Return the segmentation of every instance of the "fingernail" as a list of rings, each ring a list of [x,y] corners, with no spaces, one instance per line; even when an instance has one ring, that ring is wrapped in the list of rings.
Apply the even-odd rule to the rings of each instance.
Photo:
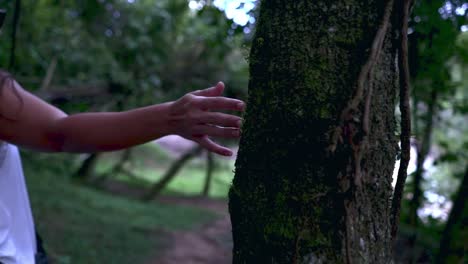
[[[239,136],[240,134],[239,130],[235,130],[230,133],[234,136]]]
[[[223,154],[226,156],[231,156],[234,154],[230,151],[225,151]]]
[[[243,110],[244,106],[244,103],[239,103],[238,102],[237,107],[239,110]]]
[[[237,127],[241,127],[242,121],[243,120],[238,120],[236,123]]]

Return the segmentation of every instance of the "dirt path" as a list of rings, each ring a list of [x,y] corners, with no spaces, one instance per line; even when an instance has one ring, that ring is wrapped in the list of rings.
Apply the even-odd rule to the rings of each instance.
[[[148,264],[226,264],[231,263],[232,255],[232,245],[231,226],[226,201],[213,200],[204,198],[181,198],[163,197],[157,200],[159,202],[191,206],[203,208],[215,212],[221,216],[214,222],[201,227],[195,230],[183,232],[182,231],[174,232],[170,234],[172,240],[171,245],[162,256],[148,261]]]

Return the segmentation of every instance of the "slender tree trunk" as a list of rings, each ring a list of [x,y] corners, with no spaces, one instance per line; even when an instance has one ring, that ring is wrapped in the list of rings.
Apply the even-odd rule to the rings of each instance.
[[[466,258],[467,248],[466,239],[468,234],[466,228],[468,224],[468,204],[466,201],[466,196],[468,192],[468,167],[467,165],[464,175],[462,182],[461,182],[456,195],[446,224],[441,237],[440,246],[437,258],[436,263],[462,263]]]
[[[21,10],[21,0],[16,0],[15,3],[13,18],[13,22],[11,36],[10,57],[8,69],[13,72],[15,66],[16,52],[16,47],[17,33],[19,26],[19,22]]]
[[[247,108],[234,179],[229,196],[234,245],[232,263],[391,263],[391,236],[390,209],[392,192],[391,181],[397,150],[394,111],[398,82],[397,75],[394,20],[388,17],[393,9],[393,1],[355,1],[269,0],[261,2],[260,13],[250,57],[250,78]]]
[[[171,166],[158,182],[153,185],[148,192],[144,195],[142,199],[148,201],[153,199],[160,194],[160,193],[169,183],[177,174],[180,170],[188,161],[199,153],[202,149],[198,146],[189,151],[183,155],[171,165]]]
[[[95,170],[96,165],[100,156],[100,153],[92,153],[83,161],[81,166],[80,167],[75,173],[73,176],[73,178],[84,180],[90,179]]]
[[[130,174],[131,177],[135,176],[134,174],[124,169],[126,163],[131,159],[132,149],[130,148],[125,150],[124,150],[123,154],[113,167],[107,172],[97,177],[93,180],[93,184],[99,184],[101,183],[113,175],[115,175],[120,172],[123,172],[127,174]]]
[[[202,196],[207,197],[209,196],[209,192],[211,184],[214,167],[214,163],[213,156],[211,152],[208,152],[207,155],[207,163],[205,180],[203,189],[202,194]]]
[[[412,191],[413,195],[409,203],[410,210],[409,219],[409,223],[413,229],[413,233],[409,239],[409,243],[410,247],[414,249],[416,243],[417,237],[417,231],[419,224],[419,218],[417,212],[420,207],[421,207],[423,192],[422,188],[424,171],[424,162],[426,161],[428,154],[430,150],[434,116],[436,111],[437,99],[437,88],[433,88],[431,93],[431,97],[428,103],[428,109],[426,114],[425,121],[424,130],[418,146],[416,165],[416,170],[414,174],[412,185]],[[413,254],[417,251],[412,250]],[[414,259],[416,256],[411,257]]]

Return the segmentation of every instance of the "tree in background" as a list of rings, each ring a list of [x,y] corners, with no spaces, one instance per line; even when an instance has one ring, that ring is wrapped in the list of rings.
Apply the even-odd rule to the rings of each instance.
[[[399,32],[405,9],[407,14],[408,2],[396,1],[351,1],[339,3],[301,0],[297,1],[261,1],[260,13],[250,56],[250,77],[247,109],[235,174],[229,197],[234,244],[233,263],[391,263],[391,201],[392,193],[391,178],[398,148],[394,112],[398,84],[397,51],[400,47],[398,36],[393,32]],[[403,67],[405,53],[400,49],[400,67],[402,87],[407,86],[407,67]],[[404,130],[406,136],[405,144],[410,143],[407,126]],[[409,149],[405,148],[403,154],[406,162]]]
[[[468,4],[461,1],[440,1],[416,1],[410,23],[409,46],[411,77],[413,81],[412,98],[413,133],[412,144],[415,151],[415,170],[409,177],[408,186],[405,197],[402,217],[403,231],[400,235],[401,240],[397,244],[397,260],[402,262],[429,261],[434,258],[443,224],[446,207],[450,204],[452,193],[456,192],[458,179],[452,175],[462,175],[467,158],[466,153],[467,140],[466,133],[468,127],[462,121],[466,115],[467,82],[466,77],[466,46],[461,43],[464,34],[461,29],[466,21],[466,12]]]

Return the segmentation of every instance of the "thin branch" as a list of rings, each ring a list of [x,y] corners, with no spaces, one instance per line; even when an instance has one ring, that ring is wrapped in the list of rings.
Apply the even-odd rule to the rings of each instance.
[[[410,97],[410,77],[408,59],[408,24],[410,9],[412,4],[412,0],[403,0],[402,13],[403,15],[401,27],[401,44],[400,42],[398,61],[400,72],[400,101],[401,123],[401,133],[400,137],[401,145],[401,155],[400,166],[398,172],[397,180],[392,200],[391,221],[392,227],[391,231],[393,240],[395,238],[398,230],[398,224],[400,215],[401,201],[404,189],[404,185],[407,177],[407,170],[410,159],[410,146],[411,124],[411,115],[409,99]]]
[[[46,75],[41,84],[39,91],[45,92],[49,87],[54,75],[57,63],[57,59],[58,58],[54,57],[49,65],[47,69]]]

